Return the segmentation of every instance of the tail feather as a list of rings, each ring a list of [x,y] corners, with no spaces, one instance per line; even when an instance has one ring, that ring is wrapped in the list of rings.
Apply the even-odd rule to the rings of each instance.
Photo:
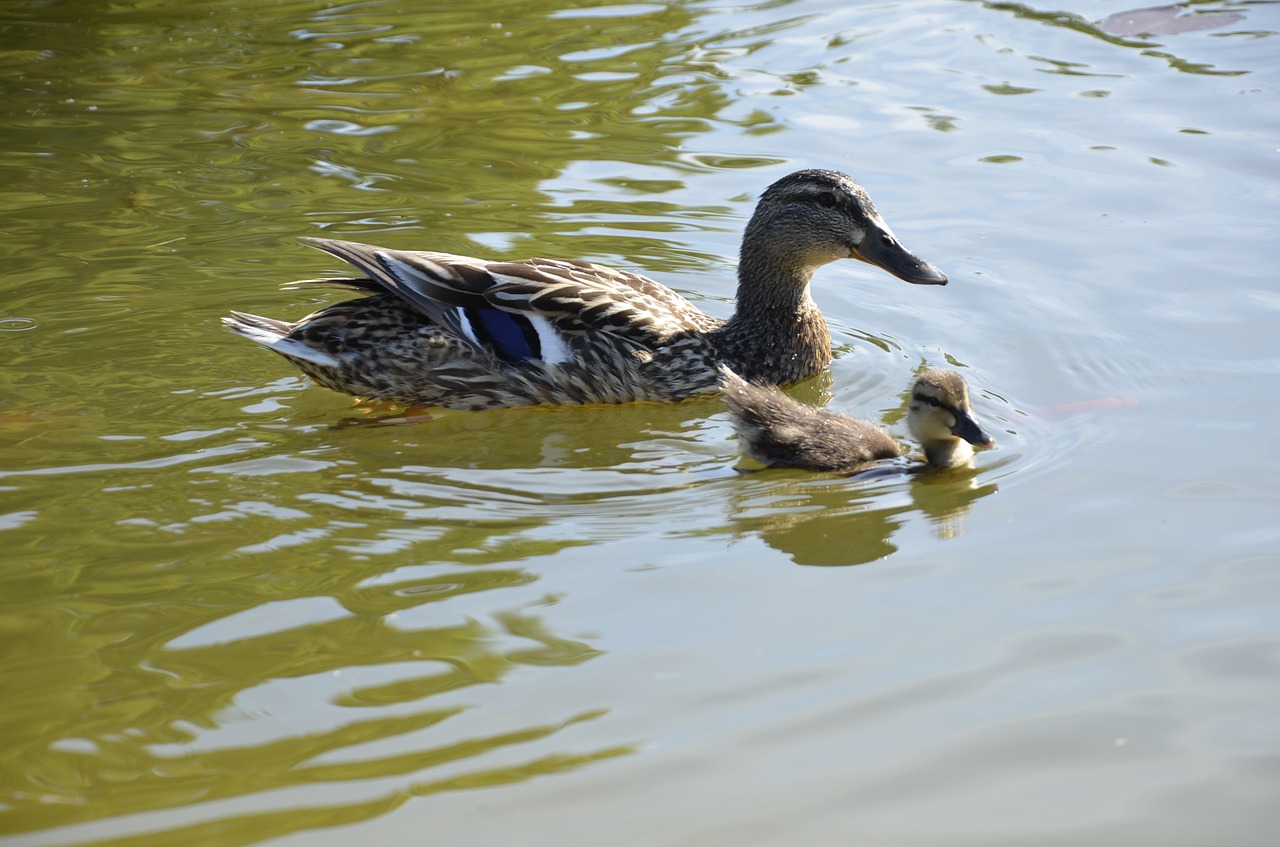
[[[369,278],[313,278],[286,282],[280,286],[282,290],[297,290],[313,288],[335,289],[334,288],[353,291],[364,294],[372,294],[381,292],[385,290],[384,286]]]
[[[722,392],[726,394],[733,392],[740,392],[750,387],[750,384],[730,368],[727,364],[721,363],[718,368],[721,375],[720,387]]]
[[[285,337],[292,331],[293,325],[284,321],[232,310],[231,316],[222,318],[223,325],[229,330],[250,338],[260,343],[266,344],[273,340]]]
[[[291,359],[306,361],[322,366],[336,367],[341,364],[333,355],[288,337],[294,328],[290,323],[274,319],[232,310],[231,316],[222,318],[223,325],[226,329]]]

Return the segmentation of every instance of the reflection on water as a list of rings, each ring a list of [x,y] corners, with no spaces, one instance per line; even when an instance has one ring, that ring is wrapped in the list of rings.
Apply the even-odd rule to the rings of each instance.
[[[574,408],[545,406],[497,410],[492,414],[481,415],[444,409],[409,410],[410,420],[402,419],[403,411],[379,404],[362,405],[360,417],[345,417],[335,423],[344,429],[342,439],[374,449],[389,440],[375,430],[390,425],[400,425],[394,445],[404,455],[412,455],[414,464],[426,467],[488,469],[547,467],[609,468],[616,471],[641,470],[649,476],[654,452],[661,444],[697,451],[708,417],[723,409],[717,399],[706,397],[675,404],[639,403]],[[635,484],[641,486],[651,484],[637,477]],[[672,449],[672,458],[685,459]],[[391,463],[396,459],[388,454],[384,459]]]
[[[5,236],[0,242],[0,598],[0,841],[4,844],[406,844],[423,842],[599,844],[778,843],[1259,845],[1274,841],[1277,499],[1269,377],[1275,376],[1274,107],[1277,3],[1190,3],[1171,20],[1215,18],[1213,29],[1146,35],[1109,33],[1108,10],[1003,3],[764,2],[407,4],[399,0],[85,4],[11,0],[0,8]],[[739,232],[758,192],[784,171],[837,166],[866,183],[890,219],[953,278],[927,297],[843,262],[816,275],[813,290],[836,336],[832,375],[788,391],[898,425],[897,394],[920,362],[967,366],[999,443],[969,471],[856,478],[736,470],[738,450],[720,403],[456,414],[406,423],[309,385],[217,328],[225,308],[303,315],[334,295],[275,288],[316,268],[295,236],[320,234],[490,256],[576,256],[653,275],[719,317],[731,309]]]
[[[1211,75],[1240,75],[1248,72],[1235,69],[1219,69],[1208,63],[1196,62],[1169,52],[1150,49],[1158,45],[1147,40],[1147,36],[1169,35],[1230,26],[1246,19],[1240,10],[1248,8],[1235,3],[1210,0],[1195,3],[1195,11],[1189,11],[1190,4],[1169,5],[1137,9],[1111,14],[1099,22],[1076,13],[1059,9],[1041,9],[1027,4],[982,0],[983,7],[1050,26],[1065,28],[1118,46],[1141,49],[1143,55],[1165,59],[1171,68],[1184,73]],[[1050,64],[1059,66],[1052,72],[1089,75],[1088,66],[1077,62],[1046,60]]]
[[[1101,29],[1115,35],[1137,35],[1141,36],[1168,35],[1216,28],[1244,20],[1245,14],[1235,12],[1215,11],[1203,9],[1192,12],[1181,4],[1138,9],[1112,14],[1100,23]]]
[[[606,718],[617,704],[566,700],[526,715],[507,706],[529,671],[583,666],[606,651],[589,636],[560,631],[551,615],[557,592],[541,584],[567,552],[644,532],[759,538],[800,564],[849,564],[881,558],[894,551],[893,535],[914,512],[937,520],[938,534],[952,533],[973,501],[996,488],[977,484],[974,471],[833,480],[804,474],[736,473],[737,445],[718,399],[677,404],[515,409],[482,414],[442,411],[411,425],[382,427],[387,407],[356,406],[365,425],[289,411],[306,387],[285,379],[258,390],[212,392],[208,400],[237,406],[239,426],[172,432],[153,440],[100,440],[95,463],[7,470],[6,479],[46,478],[41,508],[12,516],[35,540],[78,536],[96,551],[92,561],[55,567],[58,547],[38,543],[27,550],[34,581],[25,592],[10,578],[12,596],[38,601],[19,630],[41,629],[39,650],[8,666],[14,677],[57,692],[8,713],[15,726],[43,725],[9,752],[9,767],[27,776],[8,819],[13,832],[58,829],[66,839],[99,844],[101,820],[159,844],[192,836],[215,819],[227,843],[251,843],[274,834],[377,816],[413,797],[473,786],[512,784],[635,752],[639,739],[575,744],[572,727]],[[71,519],[86,503],[82,481],[106,473],[112,482],[88,500],[112,529],[103,535]],[[351,786],[300,822],[294,793]],[[829,375],[792,389],[805,402],[828,400]],[[704,509],[709,497],[729,510],[730,524],[708,533]],[[149,815],[189,806],[193,817],[172,825]],[[267,811],[239,808],[241,799],[280,796]],[[201,446],[226,436],[225,450]]]
[[[977,472],[970,468],[912,474],[905,480],[870,482],[862,475],[838,481],[802,479],[794,472],[767,471],[761,475],[795,477],[798,481],[755,486],[744,485],[731,497],[733,533],[757,533],[769,546],[784,553],[798,565],[857,565],[885,558],[899,549],[892,539],[906,520],[917,513],[927,517],[937,538],[945,539],[964,534],[964,517],[978,499],[997,492],[995,483],[979,484]]]
[[[532,585],[537,573],[522,568],[407,565],[387,571],[364,555],[319,559],[320,572],[263,573],[229,582],[170,572],[168,589],[153,585],[149,600],[130,579],[130,604],[114,608],[104,603],[114,589],[85,574],[78,582],[73,614],[46,620],[39,654],[63,672],[79,666],[83,675],[59,689],[80,708],[65,714],[59,701],[31,703],[7,719],[20,722],[63,712],[68,720],[50,748],[35,737],[14,745],[9,758],[35,781],[12,798],[20,805],[7,815],[10,832],[67,825],[125,811],[135,814],[187,803],[207,804],[259,792],[356,781],[382,797],[318,810],[314,826],[379,813],[411,796],[471,784],[497,784],[533,778],[628,752],[628,745],[549,753],[537,744],[581,721],[601,717],[599,710],[565,711],[550,722],[510,713],[473,689],[507,683],[522,668],[572,667],[601,654],[589,642],[556,634],[536,607],[507,609],[481,618],[491,598],[468,614],[469,598]],[[225,843],[246,843],[295,826],[290,810],[240,820],[234,814],[219,825],[244,834]],[[553,555],[550,545],[521,545],[504,556],[501,538],[489,551],[514,562]],[[474,535],[462,542],[460,557],[487,545]],[[412,780],[375,788],[382,780],[411,775]]]

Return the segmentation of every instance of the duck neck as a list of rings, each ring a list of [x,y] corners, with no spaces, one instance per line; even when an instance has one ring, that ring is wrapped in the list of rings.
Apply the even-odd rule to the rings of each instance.
[[[777,384],[789,384],[816,374],[829,365],[832,360],[830,330],[810,294],[810,279],[815,269],[801,264],[779,264],[776,259],[765,261],[754,251],[744,246],[738,272],[737,306],[734,314],[720,330],[722,354],[734,370],[748,380]]]
[[[926,443],[921,445],[925,453],[926,460],[929,465],[940,468],[949,468],[961,466],[969,462],[974,455],[974,451],[967,441],[957,438]]]

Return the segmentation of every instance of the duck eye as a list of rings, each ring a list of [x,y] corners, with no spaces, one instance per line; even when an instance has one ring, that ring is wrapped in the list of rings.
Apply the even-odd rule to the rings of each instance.
[[[936,408],[942,404],[939,399],[935,397],[916,392],[912,395],[914,400],[925,403]]]
[[[835,194],[829,191],[823,191],[818,194],[816,198],[818,203],[825,208],[833,208],[836,204],[837,200]]]

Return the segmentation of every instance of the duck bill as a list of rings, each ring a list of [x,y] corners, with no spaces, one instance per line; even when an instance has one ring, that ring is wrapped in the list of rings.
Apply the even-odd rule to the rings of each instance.
[[[994,446],[996,440],[984,431],[972,415],[964,411],[953,410],[955,423],[951,430],[953,434],[973,445],[986,448]]]
[[[850,258],[858,259],[878,267],[909,283],[932,285],[946,285],[949,279],[936,267],[926,262],[902,246],[893,233],[883,222],[869,222],[864,238],[852,251]]]

